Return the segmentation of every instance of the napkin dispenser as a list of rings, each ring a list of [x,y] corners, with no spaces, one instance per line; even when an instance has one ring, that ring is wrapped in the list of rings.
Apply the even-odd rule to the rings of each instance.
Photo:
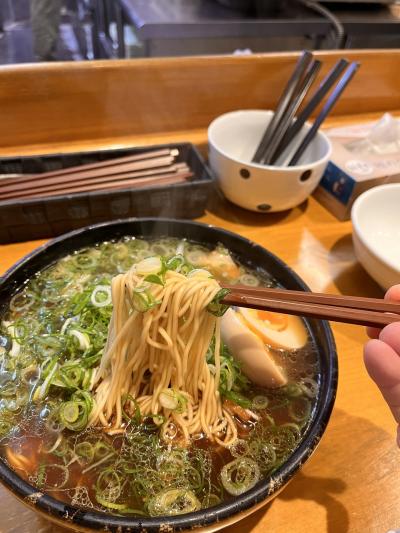
[[[331,141],[332,145],[332,155],[325,172],[314,194],[318,201],[340,220],[349,220],[352,204],[361,193],[377,185],[387,183],[400,182],[400,120],[386,113],[380,120],[376,122],[331,129],[325,132]]]

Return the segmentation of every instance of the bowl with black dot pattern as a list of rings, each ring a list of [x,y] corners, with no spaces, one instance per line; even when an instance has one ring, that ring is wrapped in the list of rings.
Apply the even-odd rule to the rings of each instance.
[[[224,114],[213,120],[208,129],[209,161],[219,187],[227,199],[243,208],[262,213],[268,213],[286,210],[301,204],[316,188],[325,170],[331,154],[331,143],[324,133],[318,132],[305,151],[296,166],[287,166],[290,158],[311,126],[309,122],[305,124],[300,132],[284,150],[274,165],[259,164],[252,161],[261,139],[273,115],[273,111],[257,110],[239,110]]]

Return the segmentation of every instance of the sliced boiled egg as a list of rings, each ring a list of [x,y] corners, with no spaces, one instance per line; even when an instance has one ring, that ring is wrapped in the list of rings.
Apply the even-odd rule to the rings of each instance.
[[[239,315],[243,322],[247,326],[263,341],[271,346],[288,350],[293,350],[302,348],[306,343],[308,338],[307,331],[301,319],[296,316],[277,313],[268,311],[243,308],[238,308]]]
[[[282,386],[287,383],[287,378],[283,370],[277,365],[268,349],[260,338],[252,332],[246,324],[233,309],[228,309],[221,319],[221,333],[222,339],[235,359],[242,363],[242,371],[251,381],[257,385],[270,388],[274,388]]]

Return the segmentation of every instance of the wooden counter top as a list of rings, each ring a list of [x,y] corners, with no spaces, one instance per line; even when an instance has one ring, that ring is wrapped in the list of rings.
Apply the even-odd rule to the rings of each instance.
[[[226,529],[226,533],[301,533],[305,531],[320,533],[383,533],[400,527],[399,489],[400,485],[400,454],[395,443],[395,425],[386,405],[364,369],[362,357],[362,346],[367,338],[362,327],[332,323],[339,356],[339,385],[337,399],[331,419],[325,434],[315,453],[287,487],[273,502],[241,522]],[[339,222],[311,197],[307,202],[289,212],[266,215],[252,214],[218,200],[200,220],[234,231],[266,247],[286,262],[316,291],[379,297],[382,291],[356,261],[352,247],[350,222]],[[63,532],[61,528],[52,525],[18,502],[4,488],[0,487],[0,533]],[[77,132],[75,140],[71,128],[68,132],[68,139],[56,134],[46,143],[38,133],[31,143],[23,140],[22,134],[2,145],[2,153],[27,153],[39,145],[42,151],[57,151],[65,142],[73,142],[74,149],[90,146],[103,146],[115,142],[121,144],[120,136],[129,137],[127,131],[108,134],[98,139],[89,136],[86,141]],[[0,246],[0,274],[20,258],[42,242],[38,241]],[[382,56],[381,71],[387,71],[387,77],[379,82],[391,104],[392,109],[400,109],[400,86],[394,84],[393,75]],[[193,129],[182,129],[178,135],[204,142],[205,132],[203,123],[194,121]],[[146,140],[177,139],[177,132],[168,134],[146,132]],[[349,115],[357,112],[352,100],[348,107],[343,102],[342,113]],[[380,104],[361,111],[373,116],[383,111]],[[349,119],[341,116],[332,119],[332,123],[339,124]],[[253,67],[258,70],[260,58],[255,58]],[[284,65],[293,56],[282,56]],[[5,73],[0,71],[0,81],[6,79]],[[397,73],[400,66],[400,58],[397,53]],[[2,102],[0,84],[0,111]],[[139,133],[133,132],[135,139]],[[395,88],[390,92],[389,85]],[[217,113],[217,106],[212,113]]]

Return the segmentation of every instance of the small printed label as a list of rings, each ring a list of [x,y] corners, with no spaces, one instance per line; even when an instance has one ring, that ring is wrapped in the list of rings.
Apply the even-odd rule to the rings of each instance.
[[[339,200],[342,204],[347,205],[351,197],[355,183],[353,178],[348,175],[331,162],[330,161],[321,180],[320,185],[322,187]]]

